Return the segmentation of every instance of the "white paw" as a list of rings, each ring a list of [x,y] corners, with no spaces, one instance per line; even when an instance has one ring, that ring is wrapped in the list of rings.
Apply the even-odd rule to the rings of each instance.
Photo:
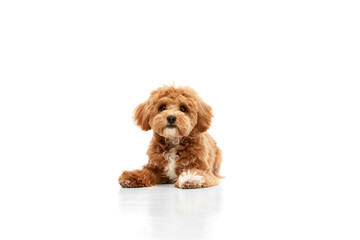
[[[197,175],[197,172],[188,170],[189,171],[184,172],[179,176],[178,183],[178,187],[181,188],[198,188],[202,187],[205,181],[203,176]]]

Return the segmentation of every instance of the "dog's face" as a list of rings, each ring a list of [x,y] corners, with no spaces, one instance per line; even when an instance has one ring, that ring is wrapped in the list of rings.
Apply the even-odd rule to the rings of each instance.
[[[176,88],[172,86],[165,86],[153,91],[147,101],[141,104],[136,108],[134,117],[136,124],[146,131],[152,129],[156,133],[167,138],[181,137],[188,136],[195,127],[200,132],[204,132],[210,127],[212,115],[212,111],[210,106],[203,102],[194,90],[188,87],[184,87]]]

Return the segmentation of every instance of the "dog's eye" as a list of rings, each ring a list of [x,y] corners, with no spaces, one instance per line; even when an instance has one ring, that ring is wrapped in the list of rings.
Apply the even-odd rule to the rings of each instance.
[[[186,112],[186,107],[182,106],[180,106],[180,110],[183,112]]]
[[[162,105],[159,107],[159,111],[164,111],[166,109],[166,105]]]

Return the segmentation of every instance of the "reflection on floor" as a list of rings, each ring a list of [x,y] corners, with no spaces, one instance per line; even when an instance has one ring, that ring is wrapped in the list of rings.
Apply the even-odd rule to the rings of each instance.
[[[119,189],[119,199],[120,215],[124,224],[124,229],[122,229],[126,236],[132,236],[137,239],[211,239],[212,229],[216,228],[216,224],[222,207],[222,190],[221,186],[202,189],[188,190],[175,189],[172,184],[167,184],[154,187],[133,189],[123,188]]]

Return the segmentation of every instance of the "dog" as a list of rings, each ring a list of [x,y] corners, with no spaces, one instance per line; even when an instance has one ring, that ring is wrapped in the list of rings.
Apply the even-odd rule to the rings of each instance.
[[[214,139],[206,132],[210,127],[213,115],[211,107],[203,101],[193,89],[188,87],[163,86],[151,92],[150,97],[136,108],[134,114],[134,121],[143,131],[153,130],[153,136],[148,149],[147,154],[149,158],[148,163],[143,166],[141,170],[124,171],[119,178],[118,181],[121,186],[126,188],[147,187],[154,186],[160,184],[173,183],[176,188],[187,189],[203,188],[217,185],[222,177],[219,172],[222,161],[222,154]]]

